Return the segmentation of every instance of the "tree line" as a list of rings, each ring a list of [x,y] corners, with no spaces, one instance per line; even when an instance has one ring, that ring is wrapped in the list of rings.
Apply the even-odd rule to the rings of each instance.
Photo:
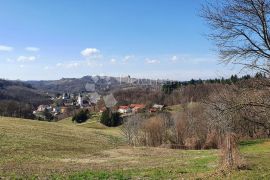
[[[40,104],[46,104],[50,103],[50,100],[48,96],[47,96],[35,89],[30,85],[24,83],[20,81],[16,81],[0,80],[0,116],[17,117],[21,118],[34,119],[33,112]]]
[[[265,74],[258,72],[253,77],[250,75],[246,75],[239,77],[236,75],[231,75],[231,77],[229,78],[223,78],[225,77],[219,78],[203,80],[199,79],[198,80],[192,79],[189,81],[174,81],[165,83],[162,87],[162,91],[167,94],[171,94],[173,91],[182,87],[191,85],[210,84],[231,84],[236,83],[243,80],[247,80],[253,78],[259,78],[263,77],[266,78],[266,74]]]

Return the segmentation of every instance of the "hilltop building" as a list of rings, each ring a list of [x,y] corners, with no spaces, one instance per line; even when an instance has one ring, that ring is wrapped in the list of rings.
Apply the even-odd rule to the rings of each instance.
[[[82,109],[83,107],[83,98],[81,94],[79,94],[77,101],[78,107],[79,105]]]

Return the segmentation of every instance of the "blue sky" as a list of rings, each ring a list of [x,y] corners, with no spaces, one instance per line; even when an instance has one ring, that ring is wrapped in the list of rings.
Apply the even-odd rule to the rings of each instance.
[[[87,75],[130,76],[135,77],[157,78],[179,80],[188,80],[192,78],[204,78],[227,76],[238,71],[234,68],[218,64],[218,56],[213,52],[214,46],[204,35],[208,30],[207,26],[198,15],[202,0],[191,1],[187,0],[56,0],[0,0],[0,78],[28,80],[40,80],[59,79],[63,77],[81,77]]]

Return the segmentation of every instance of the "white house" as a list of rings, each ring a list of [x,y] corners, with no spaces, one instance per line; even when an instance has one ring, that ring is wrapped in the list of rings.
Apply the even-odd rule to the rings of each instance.
[[[123,114],[131,113],[132,111],[130,107],[128,106],[120,106],[118,109],[119,114],[120,113]]]
[[[69,99],[69,95],[67,93],[63,93],[62,99],[65,100]]]
[[[38,106],[37,112],[38,111],[39,112],[43,112],[47,109],[50,109],[51,107],[47,105],[42,105]]]
[[[52,112],[56,115],[60,113],[61,112],[61,108],[56,106],[56,107],[53,108]]]
[[[165,105],[154,104],[153,107],[155,109],[159,110],[159,111],[163,110],[164,106]]]

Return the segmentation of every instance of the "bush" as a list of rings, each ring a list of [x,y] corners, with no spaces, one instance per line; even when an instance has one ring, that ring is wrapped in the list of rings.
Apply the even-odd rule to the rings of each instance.
[[[122,119],[119,113],[117,112],[113,112],[108,108],[102,113],[100,122],[106,126],[111,127],[116,127],[122,124]]]
[[[86,121],[90,118],[89,110],[81,110],[80,112],[76,114],[72,117],[72,121],[74,122],[74,121],[78,123],[82,123]]]
[[[45,120],[50,121],[52,121],[54,118],[52,114],[46,109],[44,112],[44,114]]]

